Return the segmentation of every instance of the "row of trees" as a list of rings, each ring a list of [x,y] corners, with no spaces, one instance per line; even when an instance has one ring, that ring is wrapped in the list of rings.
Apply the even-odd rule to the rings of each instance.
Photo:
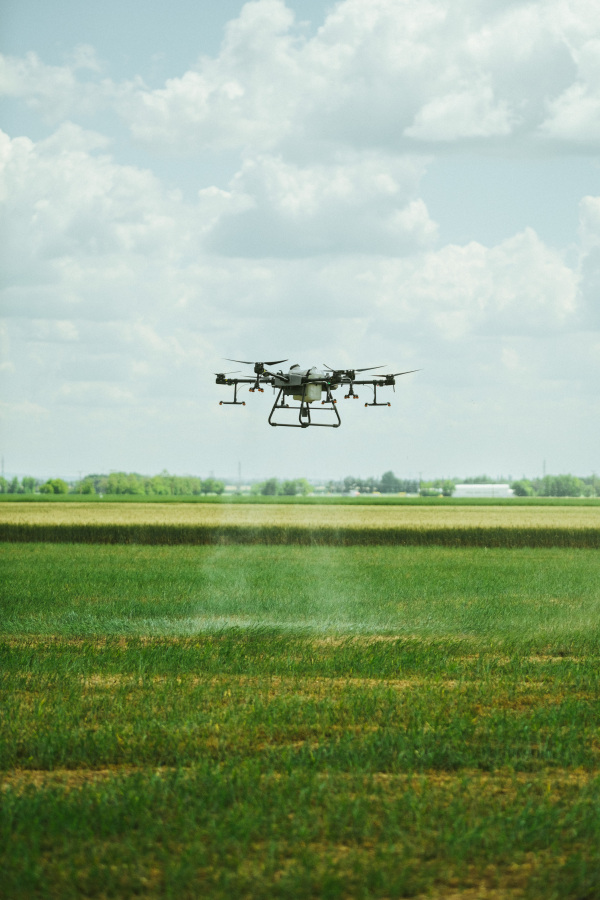
[[[600,497],[600,477],[596,475],[581,478],[568,474],[564,475],[547,475],[542,478],[530,479],[521,479],[512,483],[511,487],[517,496],[565,497]]]
[[[0,475],[0,494],[28,494],[40,491],[43,484],[42,480],[27,476],[23,477],[22,482],[15,476],[9,481]],[[69,489],[66,483],[62,482],[65,486],[65,493]]]
[[[29,494],[37,492],[44,494],[64,494],[69,493],[93,495],[182,496],[209,494],[222,494],[226,488],[224,482],[211,478],[203,479],[191,476],[176,476],[165,471],[155,476],[146,476],[135,473],[92,474],[70,485],[59,477],[45,481],[26,476],[21,481],[15,476],[9,481],[0,476],[0,494]],[[326,492],[332,494],[347,494],[357,492],[363,494],[419,494],[426,496],[452,496],[457,483],[494,483],[495,480],[486,475],[460,479],[438,479],[431,481],[398,478],[389,470],[378,479],[373,477],[365,479],[349,476],[339,481],[329,481],[325,487]],[[547,475],[542,478],[513,480],[511,486],[516,496],[565,497],[600,497],[600,476],[581,477],[566,475]],[[306,495],[313,492],[313,488],[305,478],[283,481],[272,478],[252,485],[250,493],[268,496],[283,496]]]
[[[89,475],[74,485],[73,492],[80,494],[159,496],[186,496],[208,494],[222,494],[225,488],[224,483],[213,478],[202,479],[194,476],[176,476],[164,471],[157,476],[146,476],[135,473],[116,472],[108,475],[98,474]]]
[[[327,483],[326,488],[327,493],[345,493],[358,492],[362,494],[367,493],[382,493],[386,494],[405,493],[419,493],[419,482],[415,479],[405,479],[397,478],[391,470],[382,475],[380,479],[372,477],[365,479],[348,476],[340,481],[331,481]]]
[[[100,474],[89,475],[71,485],[58,478],[49,480],[43,483],[37,479],[26,477],[21,482],[15,477],[9,482],[0,477],[0,493],[23,493],[61,494],[72,493],[86,495],[134,495],[185,496],[207,494],[222,494],[225,488],[224,482],[211,478],[203,479],[191,476],[175,476],[163,471],[160,475],[148,477],[135,473],[116,472],[108,475]]]
[[[305,496],[313,492],[313,488],[306,479],[302,478],[280,482],[277,478],[272,478],[260,483],[256,483],[251,486],[251,494],[255,495],[272,496]]]
[[[325,488],[330,493],[349,493],[353,492],[391,494],[404,493],[425,496],[452,496],[457,484],[494,484],[497,480],[485,474],[466,478],[437,479],[429,481],[397,478],[392,471],[388,471],[379,479],[374,478],[362,479],[349,476],[340,481],[330,481]],[[547,475],[541,478],[510,481],[510,485],[516,496],[567,497],[600,497],[600,477],[596,475],[581,477],[566,475]]]

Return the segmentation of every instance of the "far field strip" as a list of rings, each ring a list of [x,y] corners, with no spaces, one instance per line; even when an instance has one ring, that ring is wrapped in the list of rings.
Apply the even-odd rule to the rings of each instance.
[[[16,504],[0,504],[0,524],[45,525],[84,525],[238,526],[255,527],[274,526],[310,528],[361,528],[378,529],[401,528],[529,528],[600,529],[600,506],[441,506],[437,508],[429,506],[347,505],[240,504],[138,503],[50,503],[23,502]]]

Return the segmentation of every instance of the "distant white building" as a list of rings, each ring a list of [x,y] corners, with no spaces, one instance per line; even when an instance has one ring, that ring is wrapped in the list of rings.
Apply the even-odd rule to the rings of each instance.
[[[226,484],[224,490],[224,494],[250,494],[252,487],[250,484],[246,485]]]
[[[453,493],[453,497],[462,498],[510,498],[514,496],[514,491],[510,488],[509,484],[484,484],[457,484]]]

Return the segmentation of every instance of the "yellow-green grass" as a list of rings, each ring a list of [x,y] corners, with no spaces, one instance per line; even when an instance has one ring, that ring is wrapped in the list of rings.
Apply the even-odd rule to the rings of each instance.
[[[178,503],[158,504],[136,503],[81,503],[74,504],[40,504],[36,503],[0,504],[0,523],[91,525],[95,524],[177,525],[292,526],[309,528],[324,527],[350,528],[355,527],[376,528],[403,527],[416,528],[439,527],[451,528],[462,527],[505,527],[518,528],[527,527],[600,528],[600,506],[440,506],[356,505],[317,505],[309,506],[289,504],[196,504]]]
[[[430,544],[500,546],[567,546],[600,547],[600,507],[546,506],[432,506],[268,505],[105,503],[51,504],[21,503],[0,505],[0,539],[16,541],[36,540],[99,543],[168,543],[373,544]]]
[[[0,545],[0,893],[3,897],[360,898],[530,898],[554,900],[597,898],[600,885],[600,555],[594,550],[399,548],[93,546],[37,543]]]

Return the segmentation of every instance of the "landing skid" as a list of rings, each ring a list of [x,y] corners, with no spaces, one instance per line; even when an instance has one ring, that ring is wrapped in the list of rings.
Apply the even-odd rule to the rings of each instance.
[[[237,398],[238,383],[234,381],[234,397],[233,401],[219,401],[219,405],[241,405],[245,406],[246,405],[245,401],[239,401]]]
[[[374,394],[373,403],[364,403],[365,407],[374,406],[386,406],[390,407],[392,403],[388,402],[377,402],[377,386],[375,383],[373,386]]]
[[[301,404],[299,406],[287,404],[285,401],[284,389],[280,388],[268,419],[269,424],[273,427],[289,427],[298,428],[319,427],[327,427],[336,428],[341,425],[341,420],[337,409],[336,402],[331,396],[331,392],[327,389],[327,395],[326,400],[321,401],[321,406],[316,407],[311,410],[309,402],[305,401],[306,391],[306,384],[303,388]],[[277,410],[284,409],[299,410],[298,423],[289,422],[273,421],[273,417]],[[330,423],[312,422],[312,415],[316,412],[328,412],[333,411],[338,422]]]

